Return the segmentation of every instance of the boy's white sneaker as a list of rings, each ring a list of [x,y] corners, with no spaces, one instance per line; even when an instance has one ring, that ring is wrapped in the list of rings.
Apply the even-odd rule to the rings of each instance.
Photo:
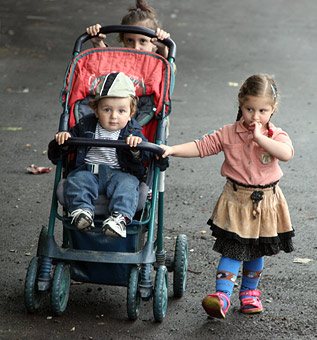
[[[72,218],[71,224],[72,223],[73,224],[74,223],[78,230],[90,230],[92,226],[93,227],[94,227],[93,218],[91,212],[87,210],[81,209],[76,209],[70,214]]]
[[[102,231],[104,235],[112,237],[119,237],[126,238],[126,221],[124,217],[121,213],[117,212],[113,212],[111,216],[104,221],[102,227]]]

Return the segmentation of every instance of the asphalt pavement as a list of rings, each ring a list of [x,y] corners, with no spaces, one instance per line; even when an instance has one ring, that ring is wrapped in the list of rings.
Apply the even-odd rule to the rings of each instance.
[[[317,328],[315,282],[317,269],[316,213],[317,77],[317,2],[310,0],[245,0],[149,1],[157,10],[163,28],[170,33],[177,45],[177,71],[170,130],[169,144],[191,141],[209,131],[234,122],[237,114],[237,94],[240,84],[253,73],[267,73],[274,76],[281,96],[278,111],[272,122],[289,133],[295,148],[295,159],[281,165],[284,175],[280,183],[288,202],[296,234],[295,243],[296,250],[290,254],[281,253],[276,256],[265,259],[265,269],[260,283],[264,312],[260,315],[248,317],[239,313],[238,288],[234,292],[231,310],[225,320],[209,320],[201,307],[202,298],[215,289],[215,273],[219,257],[212,249],[213,241],[206,223],[225,181],[219,174],[223,156],[215,156],[204,159],[171,159],[166,180],[164,237],[168,251],[172,250],[175,234],[186,233],[189,241],[189,267],[187,291],[182,299],[170,298],[166,317],[163,323],[154,323],[151,301],[142,303],[140,317],[136,322],[128,321],[126,313],[126,288],[77,284],[72,285],[69,304],[64,316],[56,317],[50,312],[49,297],[45,298],[37,314],[28,314],[24,305],[24,279],[29,262],[36,253],[38,237],[42,226],[48,224],[55,170],[39,175],[28,174],[26,168],[31,165],[54,167],[47,158],[47,145],[58,129],[59,117],[62,111],[59,96],[66,68],[72,56],[73,43],[86,27],[98,22],[103,25],[118,24],[127,8],[134,5],[133,1],[121,0],[112,1],[56,0],[2,0],[0,4],[0,176],[0,340],[42,339],[247,339],[317,339]]]

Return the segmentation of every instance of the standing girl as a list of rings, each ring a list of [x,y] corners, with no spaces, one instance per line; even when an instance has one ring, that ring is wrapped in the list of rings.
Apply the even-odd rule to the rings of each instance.
[[[163,40],[170,37],[170,34],[159,28],[159,22],[156,16],[156,11],[143,0],[136,0],[136,7],[128,9],[128,12],[122,19],[121,25],[128,25],[139,26],[151,29],[156,32],[157,38],[150,38],[144,35],[128,33],[120,33],[119,40],[125,47],[150,52],[156,52],[166,58],[168,55],[168,48],[157,40]],[[94,47],[107,47],[103,41],[106,37],[106,34],[99,34],[99,36],[91,39]],[[95,36],[100,32],[101,25],[97,24],[87,28],[86,31],[89,35]]]
[[[212,134],[206,135],[203,139],[188,143],[169,147],[162,145],[165,151],[163,157],[170,155],[178,157],[203,157],[224,152],[225,158],[221,171],[221,175],[227,178],[227,182],[208,223],[216,239],[213,249],[222,255],[216,274],[216,293],[210,294],[203,299],[202,306],[210,317],[224,318],[230,306],[230,299],[239,270],[241,260],[243,264],[243,274],[239,296],[240,300],[242,313],[258,313],[262,311],[262,304],[259,298],[261,293],[257,288],[263,268],[263,257],[277,254],[281,250],[288,252],[293,251],[292,239],[294,232],[292,227],[287,204],[278,183],[283,174],[277,161],[289,161],[293,156],[294,152],[292,143],[287,133],[273,125],[270,120],[277,108],[278,102],[278,93],[275,81],[269,76],[260,74],[249,77],[241,86],[238,97],[239,105],[237,120],[234,125],[227,125]]]

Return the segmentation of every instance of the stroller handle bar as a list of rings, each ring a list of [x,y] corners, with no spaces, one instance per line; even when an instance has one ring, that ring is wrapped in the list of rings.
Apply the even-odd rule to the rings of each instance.
[[[104,147],[121,148],[126,149],[130,149],[131,147],[123,140],[112,140],[94,139],[84,138],[72,137],[65,141],[63,145],[78,146],[85,146]],[[147,142],[143,142],[143,141],[135,147],[133,149],[149,151],[161,157],[164,152],[164,150],[158,145],[153,143]]]
[[[128,33],[139,34],[147,36],[151,38],[155,38],[156,36],[155,31],[147,28],[143,27],[128,25],[107,25],[109,26],[104,26],[100,28],[100,33],[104,34],[113,33]],[[75,43],[73,51],[73,55],[80,53],[82,49],[82,45],[87,41],[94,37],[90,35],[85,33],[78,37]],[[176,43],[170,38],[160,41],[169,48],[168,59],[172,57],[175,61],[176,53]]]

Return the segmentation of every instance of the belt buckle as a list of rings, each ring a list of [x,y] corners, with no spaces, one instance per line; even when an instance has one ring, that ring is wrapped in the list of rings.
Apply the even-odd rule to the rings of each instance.
[[[91,167],[91,173],[95,174],[95,175],[99,174],[99,164],[92,164]]]

